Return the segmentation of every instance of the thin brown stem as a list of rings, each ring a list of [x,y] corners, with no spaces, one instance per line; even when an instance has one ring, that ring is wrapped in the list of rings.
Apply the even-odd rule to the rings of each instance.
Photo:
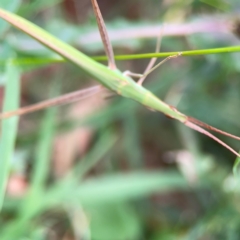
[[[114,59],[114,55],[111,43],[109,39],[109,38],[104,21],[100,10],[98,5],[97,0],[91,0],[94,12],[97,20],[98,26],[102,41],[104,45],[105,51],[108,58],[108,65],[110,69],[115,70],[116,68],[115,60]]]
[[[157,60],[157,58],[152,58],[149,63],[143,74],[143,76],[138,80],[138,84],[141,85],[142,85],[142,84],[144,81],[147,75],[144,75],[147,73],[152,69]],[[159,35],[157,39],[156,45],[155,52],[156,53],[160,52],[161,42],[163,34],[163,28],[162,28]]]

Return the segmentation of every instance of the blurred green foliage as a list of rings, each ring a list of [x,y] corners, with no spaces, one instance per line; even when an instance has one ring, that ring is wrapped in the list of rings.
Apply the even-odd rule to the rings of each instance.
[[[40,239],[91,239],[100,240],[117,239],[121,240],[150,239],[154,240],[169,239],[239,239],[240,220],[239,215],[239,183],[238,166],[235,164],[235,177],[232,173],[235,157],[221,146],[209,139],[186,128],[158,113],[152,112],[129,100],[112,97],[104,100],[103,106],[95,107],[96,103],[83,102],[85,107],[94,109],[91,114],[85,114],[83,107],[72,106],[35,113],[28,116],[21,117],[15,149],[4,149],[5,141],[13,141],[16,133],[15,128],[2,125],[0,155],[6,150],[11,156],[11,172],[3,208],[0,214],[0,240]],[[239,53],[177,58],[166,63],[148,77],[144,84],[162,99],[175,106],[181,111],[200,120],[236,135],[240,135],[239,109],[240,99],[239,88],[240,61]],[[85,76],[82,70],[65,63],[36,64],[39,59],[55,57],[53,53],[1,20],[0,25],[1,40],[0,45],[1,58],[0,81],[2,88],[7,87],[9,80],[18,81],[19,67],[21,71],[21,82],[22,88],[20,102],[26,106],[55,95],[83,88],[94,81]],[[240,3],[236,0],[228,4],[224,0],[212,1],[162,1],[154,0],[122,1],[98,0],[109,29],[118,31],[129,30],[138,33],[144,27],[169,22],[181,24],[197,21],[201,23],[204,14],[208,15],[210,22],[222,18],[229,22],[235,22]],[[17,13],[39,25],[61,39],[77,47],[89,55],[103,54],[102,43],[97,39],[98,33],[91,7],[90,1],[30,0],[0,1],[0,7]],[[239,41],[230,27],[227,32],[204,32],[163,37],[161,51],[176,51],[238,45]],[[154,52],[156,39],[147,37],[124,40],[115,38],[113,42],[115,52],[119,54]],[[65,169],[64,173],[58,175],[57,170],[65,162],[58,162],[56,143],[60,136],[67,139],[70,134],[78,134],[70,144],[78,145],[85,144],[85,151],[75,151],[70,164]],[[119,68],[142,73],[149,60],[118,61]],[[32,57],[31,63],[17,66],[9,65],[9,59]],[[236,149],[240,146],[236,141],[221,136],[219,137]],[[15,101],[17,96],[16,89],[12,88],[6,100]],[[71,110],[76,108],[79,112],[79,117],[70,115]],[[90,137],[83,132],[78,133],[79,129],[90,130]],[[61,153],[71,148],[66,141]]]

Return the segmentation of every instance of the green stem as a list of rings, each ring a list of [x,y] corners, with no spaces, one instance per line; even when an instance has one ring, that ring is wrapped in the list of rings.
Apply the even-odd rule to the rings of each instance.
[[[223,53],[240,52],[240,46],[234,46],[230,47],[216,48],[210,49],[194,50],[184,51],[172,52],[150,53],[141,54],[121,55],[116,55],[115,58],[117,60],[123,60],[140,59],[157,58],[161,58],[170,56],[175,55],[181,52],[181,56],[192,56],[199,55],[218,54]],[[47,58],[18,58],[13,60],[13,63],[17,65],[29,65],[34,64],[34,65],[38,64],[59,63],[66,62],[66,60],[65,59],[57,58],[49,58],[45,57]],[[99,61],[103,61],[107,60],[107,56],[93,56],[92,59]],[[0,65],[1,65],[5,64],[6,60],[0,60]]]
[[[217,48],[209,49],[195,50],[185,51],[171,52],[151,53],[142,54],[122,55],[116,55],[115,58],[117,60],[123,60],[138,59],[153,58],[157,58],[166,57],[178,54],[180,52],[181,52],[181,56],[190,56],[199,55],[216,54],[225,53],[236,52],[240,52],[240,46],[234,46],[230,47]],[[106,56],[100,56],[96,57],[93,57],[94,60],[102,61],[107,59]]]

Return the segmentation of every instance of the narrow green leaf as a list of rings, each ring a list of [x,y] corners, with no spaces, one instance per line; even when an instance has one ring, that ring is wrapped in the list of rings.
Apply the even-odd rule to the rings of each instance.
[[[39,130],[39,141],[38,141],[34,160],[35,158],[34,166],[31,183],[31,187],[27,196],[23,204],[21,214],[25,218],[31,216],[35,210],[36,206],[39,202],[39,197],[41,197],[44,191],[45,186],[48,176],[50,168],[50,161],[52,153],[52,147],[55,130],[55,121],[57,110],[57,108],[50,108],[46,110],[46,111]],[[56,96],[59,92],[59,83],[57,86],[57,80],[53,85],[51,91],[51,97]]]
[[[233,168],[233,171],[234,177],[239,179],[240,177],[240,173],[239,175],[240,170],[239,172],[240,168],[239,170],[240,166],[240,159],[238,156],[235,160]]]
[[[180,52],[181,52],[181,56],[195,56],[199,55],[218,54],[225,53],[240,52],[240,46],[229,46],[231,47],[213,48],[209,49],[191,50],[187,51],[169,52],[149,53],[138,54],[120,55],[116,55],[115,58],[117,60],[127,60],[140,59],[159,58],[164,58],[169,56],[176,55]],[[106,56],[97,56],[92,59],[94,59],[98,61],[102,61],[106,60]]]
[[[17,133],[18,117],[12,117],[14,118],[3,120],[1,126],[2,133],[1,131],[0,148],[0,209],[2,208],[7,180],[9,175],[11,161],[13,156],[14,151],[14,147]],[[19,69],[10,62],[7,66],[6,73],[6,84],[4,102],[3,110],[8,111],[16,109],[19,107],[20,81],[20,74]]]
[[[128,174],[108,175],[103,176],[86,180],[80,185],[77,183],[63,183],[60,188],[50,191],[45,197],[43,205],[48,205],[48,207],[68,201],[68,199],[76,199],[80,200],[82,204],[92,206],[90,205],[112,203],[122,201],[127,201],[133,199],[137,199],[148,196],[154,193],[169,192],[181,189],[189,189],[187,181],[177,172],[165,171],[146,171],[144,172],[133,172]]]
[[[105,131],[102,135],[100,139],[94,147],[93,150],[82,159],[80,161],[75,170],[75,172],[78,177],[79,178],[83,178],[86,173],[101,160],[104,156],[113,146],[116,142],[116,136],[115,136],[109,131]]]
[[[180,52],[181,52],[181,56],[196,56],[201,55],[218,54],[227,53],[240,52],[240,46],[228,46],[230,47],[216,48],[207,49],[193,50],[186,51],[172,52],[167,52],[151,53],[137,54],[119,55],[115,55],[115,59],[120,61],[124,60],[143,59],[159,58],[163,58],[178,54]],[[59,58],[51,58],[47,56],[46,57],[36,58],[24,57],[26,58],[17,58],[14,60],[14,64],[23,66],[26,65],[39,65],[53,63],[61,63],[65,62],[65,59]],[[98,61],[106,61],[108,57],[104,56],[93,56],[92,59]],[[2,65],[6,62],[4,60],[0,60],[0,65]]]
[[[160,192],[167,192],[172,191],[178,189],[188,189],[188,185],[185,179],[181,175],[176,172],[137,172],[135,173],[123,174],[108,176],[92,179],[87,180],[80,186],[75,191],[74,195],[76,195],[82,203],[87,205],[96,204],[102,204],[121,201],[133,199],[143,197],[153,193]]]
[[[39,143],[38,141],[35,157],[35,164],[33,173],[32,178],[32,187],[34,188],[38,188],[42,189],[43,188],[49,172],[50,166],[50,160],[52,152],[52,146],[55,130],[55,123],[57,111],[58,109],[55,107],[46,110],[39,132]],[[52,97],[59,95],[60,89],[59,91],[59,86],[61,85],[56,80],[52,87],[50,95]]]
[[[29,229],[29,220],[40,210],[38,209],[44,210],[43,203],[44,189],[47,177],[49,172],[50,166],[50,161],[52,149],[52,145],[55,129],[55,119],[57,108],[49,108],[46,112],[39,130],[39,141],[38,141],[34,159],[35,159],[33,172],[32,179],[32,183],[28,193],[22,203],[19,214],[17,219],[8,225],[1,234],[1,239],[17,239],[25,234]],[[56,88],[55,83],[52,87],[52,91],[51,96],[56,95],[56,91],[58,92],[59,88]]]

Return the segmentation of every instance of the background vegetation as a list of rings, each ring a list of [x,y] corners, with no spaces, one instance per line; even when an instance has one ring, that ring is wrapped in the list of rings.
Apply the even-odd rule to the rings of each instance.
[[[153,240],[170,239],[239,239],[240,222],[239,213],[239,193],[238,176],[232,173],[235,157],[221,146],[206,137],[192,131],[159,113],[153,112],[130,100],[114,96],[99,95],[66,107],[53,108],[45,112],[41,111],[19,118],[17,139],[8,145],[6,141],[14,140],[14,127],[18,119],[2,124],[2,140],[0,144],[0,159],[3,163],[7,158],[11,158],[10,177],[6,183],[6,195],[0,215],[0,239],[51,239],[94,239],[98,240],[119,239],[149,239]],[[164,22],[164,37],[162,41],[161,51],[177,51],[238,45],[239,23],[238,16],[240,5],[239,0],[233,0],[229,3],[222,0],[206,1],[202,0],[176,1],[142,0],[122,1],[98,0],[110,34],[116,54],[126,54],[154,52],[156,38],[160,30],[160,25]],[[180,57],[167,62],[147,78],[145,86],[166,102],[175,106],[182,112],[224,130],[240,136],[239,108],[240,100],[239,88],[240,60],[239,53],[187,57]],[[68,92],[95,84],[94,80],[86,76],[83,71],[67,63],[55,63],[56,55],[25,35],[4,22],[0,21],[1,40],[0,45],[0,101],[5,101],[4,109],[9,104],[14,107],[28,105]],[[0,0],[1,7],[25,17],[90,56],[104,55],[103,49],[92,10],[90,0],[31,0]],[[148,59],[117,61],[119,69],[142,73],[148,62]],[[239,149],[239,142],[220,136],[226,142],[235,148]],[[5,146],[10,146],[12,155],[4,156]],[[21,85],[20,102],[17,101],[18,85]],[[8,95],[3,95],[6,84],[9,90]],[[18,63],[11,61],[17,57]]]

